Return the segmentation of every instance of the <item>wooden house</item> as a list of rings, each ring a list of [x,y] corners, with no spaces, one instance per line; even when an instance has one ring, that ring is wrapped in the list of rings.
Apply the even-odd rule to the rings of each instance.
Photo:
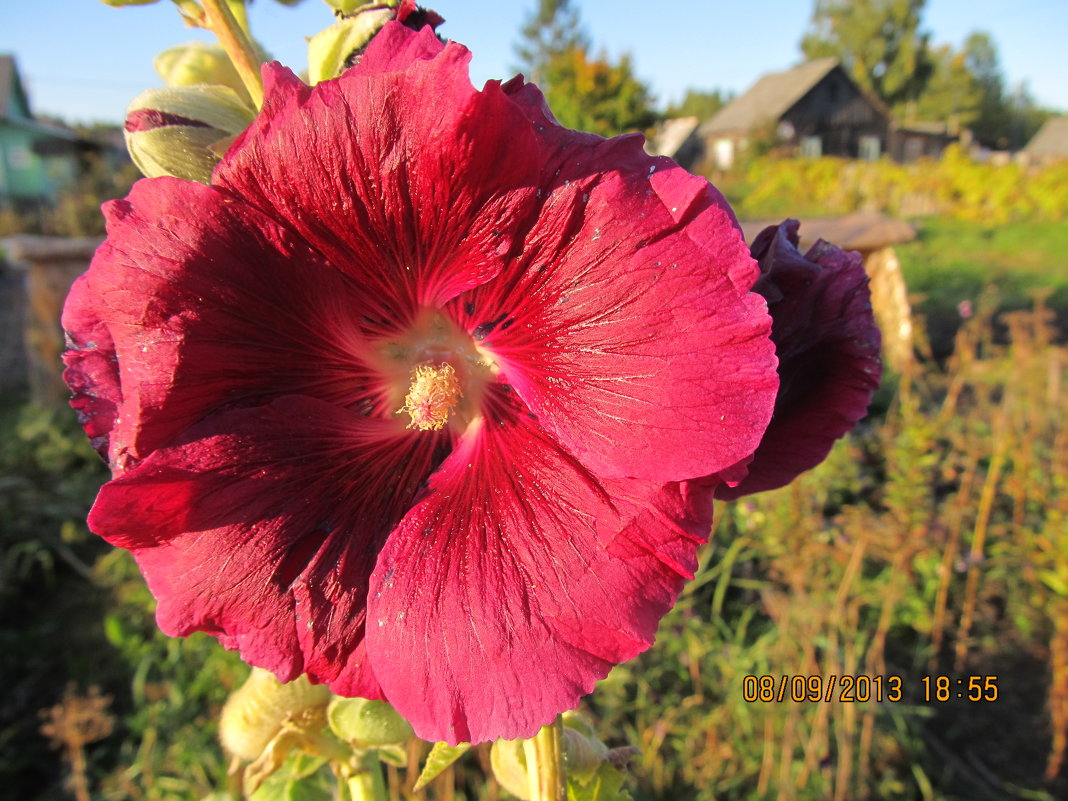
[[[1020,159],[1030,164],[1044,164],[1059,160],[1068,160],[1068,116],[1061,116],[1048,119],[1035,135],[1020,152]]]
[[[784,154],[814,157],[829,156],[875,160],[888,150],[890,114],[882,103],[865,92],[851,79],[835,58],[827,58],[808,62],[787,71],[764,75],[747,91],[726,105],[700,128],[700,136],[705,141],[706,156],[718,170],[732,166],[740,155],[760,141]]]

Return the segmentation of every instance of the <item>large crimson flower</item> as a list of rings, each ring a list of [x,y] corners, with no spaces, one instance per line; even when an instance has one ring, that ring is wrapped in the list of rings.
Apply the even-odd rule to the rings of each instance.
[[[303,672],[342,694],[388,699],[423,738],[455,742],[530,735],[585,694],[614,665],[643,651],[695,565],[695,548],[708,534],[714,476],[753,453],[772,413],[778,378],[765,301],[749,290],[759,274],[726,203],[711,185],[643,152],[641,137],[604,139],[563,129],[550,117],[538,90],[519,79],[474,90],[467,76],[468,51],[392,22],[379,34],[355,69],[310,89],[277,64],[267,67],[264,111],[220,163],[209,186],[162,177],[137,183],[128,198],[107,204],[108,238],[72,292],[63,318],[70,337],[67,378],[86,429],[114,471],[89,516],[93,531],[134,553],[158,602],[158,624],[172,636],[207,630],[250,662],[290,679]]]

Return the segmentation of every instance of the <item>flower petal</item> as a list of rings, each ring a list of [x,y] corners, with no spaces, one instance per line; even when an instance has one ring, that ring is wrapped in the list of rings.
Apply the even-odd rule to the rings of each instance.
[[[268,406],[220,413],[195,428],[179,443],[155,451],[126,474],[103,487],[89,519],[91,529],[114,544],[132,550],[158,602],[157,617],[161,630],[176,637],[200,630],[210,632],[252,664],[272,670],[286,681],[306,671],[315,681],[336,683],[368,697],[380,697],[373,673],[362,658],[367,580],[384,537],[410,506],[426,476],[448,451],[445,436],[394,434],[392,426],[313,399],[287,396]]]
[[[71,404],[92,445],[103,458],[108,459],[110,438],[122,399],[118,361],[113,340],[109,329],[100,319],[95,307],[95,300],[86,288],[85,276],[78,278],[72,287],[64,308],[63,325],[68,334],[68,348],[62,356],[66,368],[63,376],[72,393]]]
[[[73,343],[105,342],[96,332],[103,327],[114,339],[113,351],[121,369],[121,396],[108,388],[97,391],[122,402],[110,441],[112,468],[119,471],[218,409],[240,405],[256,405],[285,394],[303,394],[343,405],[374,407],[382,391],[366,364],[368,331],[382,327],[372,319],[382,308],[354,282],[329,266],[305,244],[250,207],[213,188],[162,177],[137,183],[127,199],[106,205],[110,234],[70,299],[64,320]],[[86,360],[85,355],[73,355],[70,363]]]
[[[467,434],[431,480],[429,493],[390,535],[375,567],[368,606],[367,652],[387,698],[424,739],[456,742],[531,736],[562,710],[574,707],[613,666],[650,646],[657,626],[695,566],[694,550],[706,536],[712,502],[707,487],[624,481],[600,483],[511,402],[498,396],[489,404],[491,412]]]
[[[860,253],[844,251],[821,240],[803,256],[797,249],[799,222],[792,220],[765,229],[753,242],[753,254],[761,265],[762,275],[755,288],[768,299],[773,321],[772,338],[778,352],[781,383],[773,418],[749,466],[747,477],[735,487],[723,485],[716,491],[717,498],[728,499],[780,487],[823,460],[836,439],[848,432],[864,415],[881,378],[880,333],[874,321],[866,275]]]
[[[267,98],[262,112],[217,168],[213,179],[300,233],[336,266],[384,296],[410,317],[418,306],[435,306],[497,274],[515,238],[518,212],[533,203],[537,150],[532,131],[519,110],[494,83],[476,93],[468,77],[469,51],[457,44],[442,45],[427,27],[417,34],[394,21],[378,32],[361,61],[339,78],[308,88],[278,64],[264,67]]]
[[[639,139],[604,140],[544,126],[544,203],[523,240],[523,250],[500,277],[456,299],[454,313],[501,366],[502,378],[513,386],[547,430],[598,475],[676,481],[714,473],[752,454],[770,418],[777,382],[765,302],[748,290],[758,274],[728,206],[710,185],[665,161],[643,155]],[[564,148],[577,135],[578,150]]]

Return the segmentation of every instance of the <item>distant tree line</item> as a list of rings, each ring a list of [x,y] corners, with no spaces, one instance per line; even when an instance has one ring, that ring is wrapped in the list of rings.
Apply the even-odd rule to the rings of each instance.
[[[1024,145],[1051,113],[1039,107],[1025,85],[1009,87],[1003,73],[995,44],[989,33],[974,31],[959,51],[950,45],[933,46],[921,20],[927,0],[815,0],[811,22],[800,43],[806,59],[836,56],[858,84],[884,103],[898,122],[946,122],[951,128],[970,129],[979,143],[990,148],[1015,149]],[[720,90],[689,89],[683,99],[658,114],[650,88],[636,76],[630,55],[625,54],[615,61],[603,53],[592,55],[590,41],[573,0],[538,0],[524,23],[516,49],[520,69],[542,88],[555,117],[565,126],[606,135],[649,128],[661,117],[695,116],[707,120],[731,98]]]
[[[929,34],[922,29],[922,16],[927,0],[816,0],[811,25],[801,41],[802,52],[810,59],[832,56],[838,58],[857,83],[879,98],[900,122],[942,121],[970,130],[982,146],[1015,149],[1024,145],[1050,114],[1039,107],[1025,86],[1007,87],[994,41],[988,32],[973,32],[959,51],[948,45],[931,46]]]

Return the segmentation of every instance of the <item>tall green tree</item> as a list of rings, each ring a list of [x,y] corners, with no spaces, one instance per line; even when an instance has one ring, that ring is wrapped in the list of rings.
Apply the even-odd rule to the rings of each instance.
[[[964,50],[966,61],[980,91],[979,111],[973,125],[973,131],[977,140],[984,146],[1002,149],[1009,147],[1013,138],[1013,129],[1021,127],[1014,123],[1014,105],[1007,89],[996,46],[990,34],[979,30],[970,34],[965,43]]]
[[[657,120],[650,89],[634,75],[630,55],[624,55],[616,63],[603,54],[594,58],[589,54],[590,42],[581,22],[577,8],[568,0],[537,0],[537,5],[525,22],[515,49],[520,61],[519,68],[541,88],[554,115],[565,126],[609,136],[628,131],[645,130]]]
[[[653,99],[646,85],[634,75],[629,55],[624,54],[616,64],[603,55],[591,59],[585,49],[572,48],[553,56],[546,67],[547,86],[545,93],[548,105],[560,123],[567,127],[609,136],[625,132],[645,130],[654,124],[658,116],[653,109]]]
[[[549,62],[555,57],[572,50],[588,51],[590,43],[582,25],[578,9],[568,0],[538,0],[535,9],[529,13],[520,32],[520,39],[514,48],[519,61],[518,68],[528,79],[544,88],[547,77],[546,72]]]
[[[801,41],[802,52],[810,59],[832,56],[839,59],[844,67],[859,84],[873,93],[890,107],[904,108],[907,103],[919,97],[934,69],[926,33],[921,30],[921,17],[926,0],[816,0],[810,28]]]
[[[670,118],[685,117],[697,117],[702,120],[708,120],[725,105],[729,98],[725,93],[718,89],[710,91],[691,89],[687,90],[685,95],[680,102],[671,104],[666,111],[666,116]]]
[[[909,103],[905,121],[930,121],[945,122],[952,128],[960,129],[973,126],[979,116],[983,94],[982,89],[973,71],[969,67],[966,52],[954,50],[951,46],[941,46],[932,51],[933,72],[924,90],[914,103]]]

